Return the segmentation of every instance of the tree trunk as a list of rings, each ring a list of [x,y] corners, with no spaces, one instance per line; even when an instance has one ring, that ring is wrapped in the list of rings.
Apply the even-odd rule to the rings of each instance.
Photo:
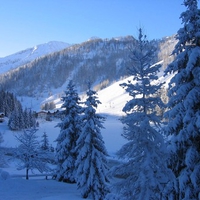
[[[29,170],[27,167],[26,172],[26,180],[30,179],[29,178],[28,174]]]

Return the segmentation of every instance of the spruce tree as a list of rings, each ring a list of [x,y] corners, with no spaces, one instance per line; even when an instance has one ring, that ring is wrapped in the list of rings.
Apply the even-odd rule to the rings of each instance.
[[[77,186],[80,191],[83,198],[91,197],[95,200],[103,200],[108,192],[109,192],[108,187],[107,169],[108,170],[107,164],[107,160],[106,156],[108,155],[104,144],[100,129],[104,128],[102,124],[106,118],[96,113],[97,106],[101,102],[97,99],[96,92],[91,90],[90,85],[87,94],[87,98],[85,103],[84,114],[82,118],[82,131],[76,143],[78,155],[76,163],[77,173]]]
[[[75,151],[76,143],[77,140],[80,133],[81,127],[80,115],[82,111],[82,109],[80,105],[80,99],[73,83],[71,79],[68,84],[67,89],[65,92],[65,96],[61,98],[63,102],[62,108],[63,110],[61,114],[63,116],[62,118],[62,122],[57,125],[60,127],[60,133],[57,139],[56,154],[57,167],[56,178],[59,181],[61,181],[73,183],[75,182],[75,162],[77,158],[77,152]]]
[[[25,129],[25,122],[24,113],[22,107],[18,109],[17,113],[18,117],[17,115],[19,122],[19,130]]]
[[[18,111],[17,109],[13,111],[9,119],[8,124],[9,128],[12,130],[21,130],[20,119],[19,114],[20,116],[19,109]]]
[[[4,141],[2,132],[0,132],[0,145],[1,147],[1,143],[5,142]]]
[[[0,132],[0,168],[3,167],[5,167],[7,165],[5,157],[5,153],[1,145],[4,141],[2,132]]]
[[[172,193],[174,194],[174,199],[200,199],[200,142],[200,77],[200,12],[198,8],[197,0],[184,0],[183,3],[187,10],[181,14],[181,16],[183,27],[178,30],[177,37],[178,42],[173,52],[176,57],[174,61],[170,64],[166,70],[166,73],[174,73],[174,75],[170,82],[168,96],[169,96],[168,111],[166,114],[168,118],[168,125],[166,130],[171,139],[170,144],[171,155],[170,158],[170,166],[176,177],[176,185]]]
[[[45,131],[42,136],[42,142],[41,140],[42,145],[41,143],[41,149],[45,151],[49,151],[50,149],[50,147],[48,137]]]
[[[117,191],[120,199],[133,200],[148,200],[152,199],[156,200],[160,200],[162,197],[165,185],[168,184],[170,171],[167,167],[166,156],[166,151],[163,137],[160,131],[161,119],[156,110],[156,106],[163,107],[164,105],[160,98],[157,94],[161,88],[162,84],[158,82],[157,72],[159,71],[160,65],[152,65],[153,63],[152,59],[155,51],[149,43],[145,36],[143,34],[142,29],[139,29],[139,33],[138,42],[135,48],[131,52],[130,58],[132,62],[132,66],[128,68],[132,80],[120,85],[130,94],[131,98],[124,106],[123,111],[126,115],[120,119],[124,126],[124,131],[122,135],[128,141],[118,152],[119,157],[125,159],[123,163],[113,169],[113,174],[121,177],[124,179],[117,184]]]
[[[4,113],[6,117],[10,117],[11,114],[14,110],[19,108],[20,106],[21,108],[21,104],[17,99],[12,93],[6,92],[3,90],[1,90],[0,93],[0,112],[3,112]]]
[[[26,108],[23,112],[21,105],[19,107],[18,105],[12,113],[9,119],[8,124],[9,128],[12,130],[19,130],[28,129],[36,126],[36,121],[32,111],[30,109],[29,112]]]
[[[27,108],[26,107],[23,113],[24,117],[24,120],[25,128],[29,128],[30,126],[30,121],[29,114],[27,113],[29,113]]]
[[[28,118],[29,123],[29,127],[27,128],[35,127],[36,125],[36,120],[32,110],[30,109],[28,113],[28,116],[29,120]]]

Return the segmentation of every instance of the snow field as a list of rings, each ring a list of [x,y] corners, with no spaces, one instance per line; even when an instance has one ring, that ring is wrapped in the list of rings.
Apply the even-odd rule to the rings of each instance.
[[[31,177],[28,181],[23,178],[13,178],[12,175],[21,175],[25,176],[25,169],[20,171],[16,169],[17,167],[17,163],[10,159],[8,167],[3,169],[5,171],[9,173],[11,177],[6,180],[0,180],[0,200],[48,200],[80,200],[82,199],[80,194],[76,187],[76,184],[69,184],[61,182],[55,181],[49,178],[49,180],[45,180],[45,176],[34,178],[36,177]],[[105,129],[102,129],[102,134],[105,144],[107,150],[110,156],[110,159],[115,159],[115,152],[125,143],[125,139],[121,137],[122,129],[122,123],[118,120],[119,116],[110,115],[106,115],[106,120],[104,124]],[[44,131],[48,134],[49,143],[54,147],[56,146],[56,142],[54,142],[58,135],[60,130],[58,127],[55,127],[59,121],[59,120],[48,122],[44,120],[39,120],[39,124],[40,124],[38,132],[37,132],[39,140],[42,139],[42,135]],[[15,134],[18,134],[20,132],[13,132],[9,130],[6,124],[6,120],[4,123],[0,124],[0,129],[3,133],[4,139],[2,146],[9,147],[17,147],[17,141],[15,138]],[[35,169],[33,173],[39,174]],[[30,171],[30,176],[32,173]]]

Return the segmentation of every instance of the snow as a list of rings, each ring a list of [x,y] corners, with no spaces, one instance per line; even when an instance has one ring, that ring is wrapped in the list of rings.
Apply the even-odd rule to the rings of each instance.
[[[54,180],[36,179],[28,180],[17,178],[18,179],[13,178],[12,179],[4,180],[0,180],[0,200],[17,200],[15,199],[24,200],[55,200],[55,199],[62,200],[71,199],[76,200],[80,200],[82,199],[78,192],[77,191],[76,186],[73,184],[67,184],[62,182],[58,182]]]

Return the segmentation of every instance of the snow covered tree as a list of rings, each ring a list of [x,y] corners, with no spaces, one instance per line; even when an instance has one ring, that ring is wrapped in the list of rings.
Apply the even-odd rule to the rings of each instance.
[[[23,112],[24,127],[24,128],[28,128],[26,129],[36,126],[36,120],[31,109],[27,109],[27,107]]]
[[[16,136],[17,141],[18,139],[19,145],[16,150],[15,155],[15,157],[19,159],[20,162],[19,163],[18,168],[19,170],[26,169],[26,178],[28,181],[29,177],[29,170],[33,170],[36,169],[40,171],[40,172],[49,171],[50,169],[47,164],[48,162],[48,158],[44,151],[41,151],[38,140],[37,139],[36,132],[37,130],[33,128],[29,130],[25,130],[24,133],[21,134]]]
[[[61,115],[63,116],[62,118],[62,122],[57,125],[60,127],[60,133],[57,139],[56,154],[57,167],[56,180],[61,181],[73,183],[75,182],[75,162],[77,158],[77,152],[75,151],[76,143],[77,140],[81,130],[81,126],[80,115],[82,111],[82,107],[80,105],[80,99],[73,83],[71,79],[68,84],[67,89],[65,92],[65,96],[63,97],[62,98],[63,104],[62,106],[63,110]]]
[[[2,132],[0,132],[0,145],[1,147],[1,143],[5,142],[4,141]]]
[[[19,130],[23,129],[25,125],[24,124],[24,119],[22,105],[20,103],[16,102],[16,104],[14,101],[15,106],[14,104],[12,112],[9,117],[8,125],[11,130]]]
[[[47,151],[50,150],[49,142],[48,137],[45,131],[42,136],[43,140],[42,138],[41,144],[42,142],[41,149],[46,151],[47,149]]]
[[[22,116],[21,109],[20,110],[16,109],[12,112],[12,113],[9,119],[8,124],[9,128],[12,130],[21,130],[22,125],[20,119],[22,119],[21,116]]]
[[[1,145],[4,141],[2,132],[0,132],[0,167],[4,167],[6,164],[5,155],[3,154],[5,154],[2,147],[1,146]]]
[[[18,109],[17,113],[17,117],[19,121],[18,120],[19,123],[18,129],[19,128],[18,130],[21,130],[25,128],[25,122],[24,113],[22,108]]]
[[[32,127],[36,126],[36,121],[32,111],[27,109],[24,110],[24,112],[21,106],[16,108],[15,109],[12,113],[9,119],[8,124],[9,128],[12,130],[17,130],[28,129]]]
[[[166,70],[166,73],[174,73],[174,75],[170,82],[168,96],[169,96],[168,111],[166,115],[168,119],[167,134],[171,137],[170,144],[171,155],[170,158],[170,166],[176,177],[176,185],[173,192],[174,194],[174,199],[182,200],[191,199],[200,199],[200,125],[200,12],[198,8],[197,0],[184,0],[184,4],[187,10],[181,14],[183,28],[180,28],[176,36],[178,41],[173,52],[176,57],[174,61],[170,64]]]
[[[48,135],[47,135],[45,131],[42,136],[42,139],[40,143],[40,148],[45,157],[47,162],[50,163],[55,163],[55,159],[54,148],[49,143]]]
[[[87,98],[85,103],[84,114],[82,120],[83,124],[82,127],[82,131],[77,141],[77,145],[76,149],[78,153],[76,164],[77,172],[77,186],[80,191],[83,198],[90,196],[95,200],[103,200],[109,191],[108,186],[109,179],[108,181],[107,172],[108,169],[107,164],[107,160],[106,156],[108,155],[106,150],[102,136],[100,131],[103,127],[102,123],[104,122],[105,118],[102,116],[96,113],[96,108],[101,101],[97,100],[96,92],[91,90],[90,86],[87,92]]]
[[[27,108],[25,108],[25,110],[23,112],[24,118],[24,122],[25,128],[29,128],[30,126],[30,121],[29,112]]]
[[[130,94],[131,98],[124,106],[123,111],[126,115],[120,119],[124,125],[124,131],[122,135],[128,141],[118,152],[119,157],[125,159],[123,163],[113,169],[113,174],[122,177],[123,179],[117,186],[117,190],[121,199],[130,200],[148,200],[152,199],[157,200],[162,198],[162,194],[165,186],[169,181],[169,175],[170,171],[167,167],[166,156],[166,150],[163,137],[160,131],[160,117],[156,111],[156,106],[163,107],[164,105],[160,98],[157,94],[162,85],[158,80],[157,72],[159,71],[160,65],[152,65],[152,58],[154,54],[154,49],[149,44],[141,29],[139,29],[139,33],[138,42],[136,48],[131,51],[130,57],[133,64],[128,70],[133,79],[120,85]]]
[[[29,120],[27,121],[29,121],[28,128],[35,127],[36,125],[36,119],[32,110],[30,108],[28,115]]]
[[[6,117],[9,117],[12,112],[17,108],[21,107],[21,104],[17,99],[12,93],[6,92],[3,90],[1,90],[0,93],[0,112],[4,113]]]

